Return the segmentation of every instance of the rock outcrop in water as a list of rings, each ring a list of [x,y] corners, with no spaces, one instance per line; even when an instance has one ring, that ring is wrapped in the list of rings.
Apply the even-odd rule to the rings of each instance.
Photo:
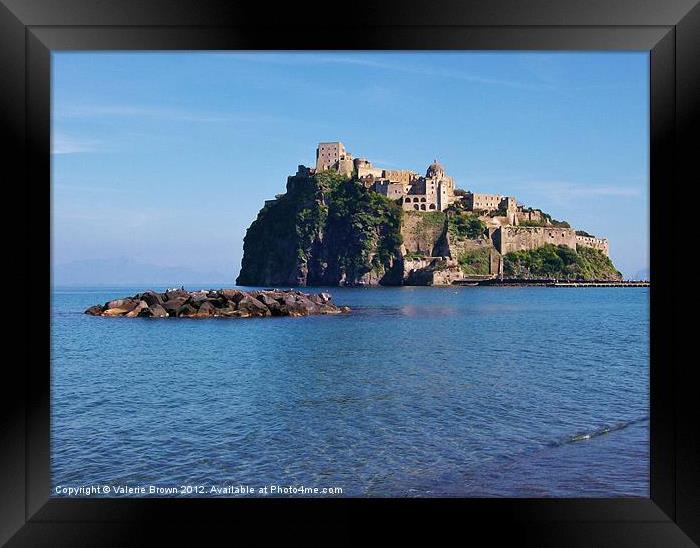
[[[236,289],[203,290],[191,292],[183,289],[174,289],[161,293],[150,291],[92,306],[85,311],[87,315],[113,317],[117,316],[154,318],[177,317],[202,318],[213,317],[255,317],[278,316],[303,316],[325,314],[338,314],[350,311],[349,307],[339,307],[331,303],[332,296],[326,292],[312,295],[293,290],[268,290],[248,292]]]

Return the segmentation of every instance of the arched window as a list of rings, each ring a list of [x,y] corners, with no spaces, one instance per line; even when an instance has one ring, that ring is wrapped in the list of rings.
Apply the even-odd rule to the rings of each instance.
[[[425,204],[421,204],[420,206],[421,210],[426,210],[426,206]]]
[[[408,197],[406,197],[404,201],[406,203],[410,203],[411,201],[412,200]]]
[[[436,207],[435,204],[430,204],[429,209],[433,210],[437,208]]]
[[[419,200],[418,196],[417,198],[416,196],[413,201],[416,202],[420,201]]]
[[[419,209],[419,205],[417,204],[415,204],[414,207],[415,210],[418,210]]]
[[[419,201],[424,202],[426,202],[426,198],[424,197]]]

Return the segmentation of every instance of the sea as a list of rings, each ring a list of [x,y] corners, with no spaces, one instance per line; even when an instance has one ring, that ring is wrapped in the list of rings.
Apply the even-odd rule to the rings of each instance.
[[[454,287],[302,288],[306,292],[330,291],[336,304],[351,306],[351,313],[336,316],[188,319],[102,318],[82,314],[88,306],[157,287],[54,288],[52,292],[51,345],[51,472],[53,497],[265,497],[649,497],[649,288]]]

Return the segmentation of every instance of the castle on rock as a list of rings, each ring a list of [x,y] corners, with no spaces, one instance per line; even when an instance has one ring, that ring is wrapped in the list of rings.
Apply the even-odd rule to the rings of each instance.
[[[346,150],[342,142],[320,142],[316,150],[316,168],[299,167],[299,171],[310,175],[323,171],[332,170],[357,180],[367,188],[400,203],[404,211],[419,212],[444,211],[454,205],[465,211],[473,212],[486,224],[489,238],[497,250],[503,254],[524,249],[533,249],[546,244],[563,245],[575,249],[579,246],[595,248],[609,256],[608,241],[571,228],[567,224],[557,223],[539,209],[527,208],[517,202],[515,197],[497,194],[478,193],[456,189],[454,179],[447,175],[442,165],[436,160],[428,166],[425,175],[409,170],[394,170],[375,166],[367,158],[356,158]]]

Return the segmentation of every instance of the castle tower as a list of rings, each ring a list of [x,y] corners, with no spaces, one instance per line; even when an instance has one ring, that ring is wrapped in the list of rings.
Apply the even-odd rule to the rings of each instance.
[[[430,164],[426,172],[426,178],[435,178],[440,179],[444,177],[445,173],[443,166],[435,159],[432,164]]]
[[[347,155],[344,145],[340,142],[323,142],[318,145],[316,153],[316,170],[317,172],[334,168],[341,159],[345,159]]]
[[[445,180],[440,180],[438,184],[437,206],[440,211],[444,211],[450,203],[449,194],[449,189],[447,185]]]

